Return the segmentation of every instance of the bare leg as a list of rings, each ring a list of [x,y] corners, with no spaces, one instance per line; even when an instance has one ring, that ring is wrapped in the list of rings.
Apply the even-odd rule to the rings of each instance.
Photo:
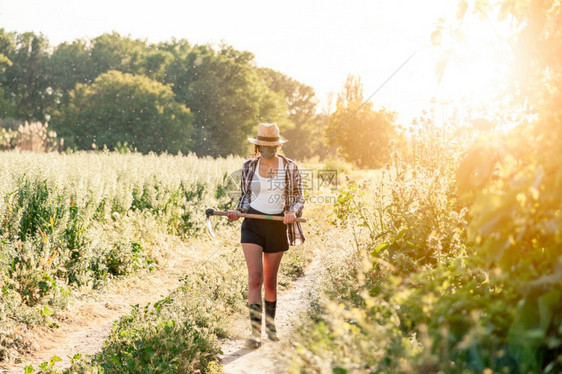
[[[277,301],[277,276],[280,265],[281,260],[283,256],[284,252],[277,252],[275,253],[264,253],[263,275],[264,277],[265,292],[264,299],[270,301]]]
[[[263,250],[261,246],[251,243],[242,243],[243,249],[248,271],[248,304],[262,304],[262,291],[264,268],[262,261],[262,256]]]
[[[249,243],[242,243],[248,271],[248,305],[250,310],[251,336],[246,341],[246,346],[253,348],[258,348],[261,344],[262,312],[263,312],[262,299],[263,271],[262,256],[263,252],[263,248],[257,244]]]
[[[277,342],[279,339],[275,325],[274,319],[275,319],[277,300],[277,276],[281,260],[284,252],[279,252],[275,253],[264,253],[264,276],[265,292],[264,299],[266,319],[266,332],[269,339]]]

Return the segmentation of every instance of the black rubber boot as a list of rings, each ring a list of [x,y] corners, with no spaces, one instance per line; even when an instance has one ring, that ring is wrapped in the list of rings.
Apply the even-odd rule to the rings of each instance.
[[[249,304],[250,315],[251,331],[251,335],[246,341],[246,346],[253,348],[258,348],[261,344],[262,315],[263,309],[261,304]]]
[[[265,322],[266,328],[266,332],[269,339],[273,341],[279,341],[279,337],[278,337],[274,321],[276,312],[276,301],[270,301],[264,300],[265,304],[265,310],[266,318]]]

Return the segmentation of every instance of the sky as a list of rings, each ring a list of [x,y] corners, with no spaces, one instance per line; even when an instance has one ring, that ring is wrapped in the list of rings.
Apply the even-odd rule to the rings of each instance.
[[[430,45],[430,37],[440,18],[454,19],[457,2],[452,0],[419,1],[415,0],[287,0],[280,2],[250,0],[228,1],[224,0],[190,1],[99,0],[93,1],[59,0],[0,0],[0,26],[7,31],[43,33],[53,46],[81,38],[92,39],[104,33],[115,31],[122,35],[154,42],[185,38],[192,44],[231,45],[237,49],[254,53],[257,65],[274,69],[314,88],[320,102],[319,110],[326,110],[342,87],[348,74],[360,76],[363,82],[365,98],[372,96],[370,100],[376,110],[382,106],[398,112],[400,121],[406,124],[428,107],[429,99],[469,95],[471,90],[481,91],[498,71],[490,68],[489,57],[480,50],[477,54],[484,58],[475,72],[467,74],[467,67],[478,65],[474,56],[468,56],[471,62],[456,72],[450,68],[439,83],[435,77],[435,66],[443,51]],[[494,28],[484,30],[485,39],[489,37]],[[485,79],[480,72],[487,69],[490,75]],[[412,55],[411,59],[397,72],[398,68]],[[381,87],[392,74],[391,79]]]

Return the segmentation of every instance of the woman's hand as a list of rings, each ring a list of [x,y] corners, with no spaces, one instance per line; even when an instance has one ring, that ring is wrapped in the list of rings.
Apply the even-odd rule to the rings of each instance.
[[[227,216],[229,220],[234,221],[239,219],[240,218],[239,214],[240,212],[236,210],[227,210]]]
[[[284,224],[289,224],[294,223],[294,221],[296,217],[296,213],[292,211],[286,211],[284,215],[284,221],[283,219]]]

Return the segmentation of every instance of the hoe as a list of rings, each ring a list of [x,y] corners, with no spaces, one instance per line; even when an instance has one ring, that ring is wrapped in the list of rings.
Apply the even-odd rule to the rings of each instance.
[[[210,208],[205,211],[206,215],[206,219],[207,227],[211,236],[215,239],[215,234],[214,234],[210,220],[210,216],[227,216],[227,212],[223,211],[216,211]],[[239,213],[240,217],[266,220],[283,221],[284,217],[280,216],[276,216],[257,214],[243,213]],[[306,218],[299,217],[301,218],[295,218],[295,222],[306,222]]]

